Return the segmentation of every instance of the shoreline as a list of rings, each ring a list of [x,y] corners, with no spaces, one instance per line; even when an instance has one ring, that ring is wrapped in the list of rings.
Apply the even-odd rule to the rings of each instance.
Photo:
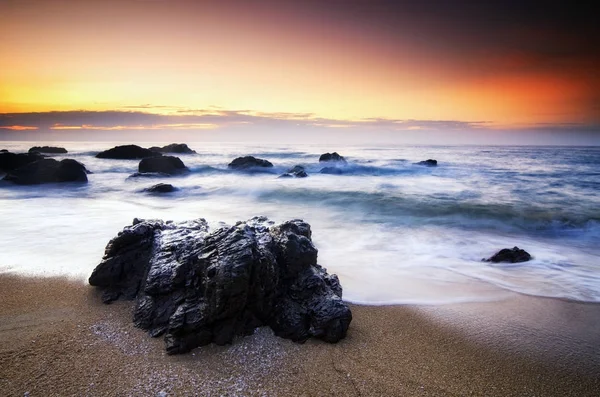
[[[434,306],[372,306],[351,304],[353,318],[347,338],[334,345],[315,340],[300,344],[276,337],[265,326],[249,337],[236,339],[230,346],[209,345],[180,356],[166,356],[162,338],[152,338],[131,324],[131,303],[121,301],[108,305],[101,304],[98,291],[82,282],[59,278],[30,278],[0,274],[0,387],[8,396],[79,395],[177,395],[362,395],[461,395],[514,396],[526,395],[595,396],[600,387],[600,305],[518,295],[505,301]]]

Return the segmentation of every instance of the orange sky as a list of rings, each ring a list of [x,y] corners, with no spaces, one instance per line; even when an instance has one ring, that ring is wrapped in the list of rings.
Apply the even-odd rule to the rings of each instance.
[[[214,107],[239,111],[309,113],[317,117],[339,120],[356,120],[371,118],[488,122],[491,127],[524,126],[546,123],[600,124],[600,82],[597,53],[586,54],[587,48],[576,54],[546,56],[547,48],[567,48],[580,39],[541,23],[528,30],[520,25],[491,25],[498,35],[488,32],[477,38],[479,26],[444,17],[443,9],[428,14],[427,10],[389,6],[389,2],[350,1],[355,7],[340,8],[339,2],[308,2],[302,7],[289,2],[193,1],[176,0],[72,1],[6,1],[0,3],[0,40],[1,67],[0,80],[0,113],[44,112],[58,110],[119,110],[141,105],[168,106],[145,109],[149,112],[165,113]]]

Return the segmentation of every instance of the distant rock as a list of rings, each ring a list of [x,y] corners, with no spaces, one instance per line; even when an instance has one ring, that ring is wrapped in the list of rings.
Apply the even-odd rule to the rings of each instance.
[[[156,172],[151,172],[145,173],[137,172],[131,175],[127,178],[168,178],[172,176],[172,175],[164,173]]]
[[[164,153],[168,153],[189,154],[195,154],[196,152],[188,147],[185,143],[180,144],[174,143],[161,147],[153,146],[148,149],[155,152]]]
[[[8,153],[10,152],[6,149],[2,149],[1,148],[0,153]]]
[[[489,258],[483,261],[490,262],[495,262],[493,263],[504,262],[514,263],[525,262],[531,260],[532,258],[530,254],[524,250],[515,247],[511,249],[506,248],[499,251]]]
[[[306,172],[304,167],[299,165],[296,165],[285,173],[280,176],[280,178],[293,178],[291,177],[302,178],[309,176]]]
[[[322,174],[341,175],[344,173],[342,169],[337,167],[326,167],[320,170],[321,175]]]
[[[142,159],[139,164],[138,169],[139,173],[162,173],[172,175],[179,174],[190,171],[178,157],[170,156],[160,156],[158,157],[150,157]]]
[[[29,153],[38,152],[38,153],[55,154],[64,154],[68,153],[66,149],[61,147],[41,146],[35,146],[29,149]]]
[[[177,188],[170,184],[159,183],[159,184],[154,185],[146,189],[144,189],[144,192],[157,194],[156,193],[162,194],[165,193],[170,193],[174,192],[178,190]]]
[[[273,164],[267,160],[256,158],[252,156],[246,156],[244,157],[239,157],[235,159],[230,163],[229,162],[228,167],[232,169],[243,170],[253,168],[268,168],[273,167]]]
[[[225,225],[211,231],[206,220],[198,219],[178,223],[136,219],[108,243],[102,260],[89,278],[89,283],[103,290],[102,301],[109,303],[119,298],[136,299],[133,319],[135,326],[148,331],[151,336],[163,335],[168,354],[185,353],[196,347],[213,343],[220,345],[231,343],[235,336],[251,335],[258,326],[270,326],[276,335],[302,343],[313,336],[333,344],[345,337],[352,318],[351,310],[342,300],[342,289],[337,276],[328,274],[317,262],[317,250],[312,243],[310,225],[300,220],[293,220],[277,225],[263,217],[257,217],[229,226]]]
[[[37,152],[31,153],[13,153],[6,151],[0,152],[0,171],[8,172],[14,170],[27,164],[29,164],[39,160],[44,159],[44,156]]]
[[[95,156],[96,158],[113,159],[141,159],[149,157],[161,156],[161,154],[157,152],[135,145],[124,145],[122,146],[117,146],[113,148],[99,153]]]
[[[31,185],[49,183],[76,182],[87,182],[87,171],[84,165],[72,159],[66,159],[59,161],[54,159],[46,158],[20,167],[8,173],[3,179],[17,184],[24,185]]]
[[[326,153],[321,155],[319,159],[319,162],[339,162],[346,163],[346,162],[345,158],[337,153],[338,152],[334,152],[332,153]]]
[[[432,159],[428,159],[428,160],[418,162],[414,164],[431,167],[437,166],[438,163],[437,160]]]

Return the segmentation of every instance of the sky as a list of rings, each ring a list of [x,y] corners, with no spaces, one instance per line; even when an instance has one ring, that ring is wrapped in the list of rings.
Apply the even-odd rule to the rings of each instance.
[[[0,139],[84,138],[103,136],[133,138],[169,136],[214,140],[225,139],[228,132],[236,139],[261,135],[273,140],[287,141],[292,136],[369,139],[383,138],[396,143],[481,143],[531,143],[600,144],[600,28],[592,6],[573,2],[497,1],[283,0],[199,0],[0,0]]]

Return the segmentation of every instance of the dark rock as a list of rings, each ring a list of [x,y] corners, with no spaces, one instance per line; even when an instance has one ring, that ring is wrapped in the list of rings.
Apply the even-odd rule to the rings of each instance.
[[[342,290],[337,276],[327,274],[326,270],[317,264],[317,250],[312,243],[310,225],[300,220],[289,221],[276,226],[265,217],[257,217],[230,227],[226,226],[210,231],[206,220],[200,219],[178,223],[137,219],[108,243],[102,262],[97,266],[89,279],[90,284],[102,288],[104,302],[108,303],[119,298],[135,299],[134,324],[155,336],[164,335],[167,352],[171,354],[184,353],[196,347],[213,342],[220,345],[230,343],[234,336],[251,334],[256,327],[266,325],[271,327],[276,335],[301,342],[313,336],[332,343],[344,338],[352,318],[350,310],[342,300]]]
[[[161,153],[168,153],[189,154],[195,154],[196,152],[188,147],[187,144],[182,143],[182,144],[173,143],[162,147],[158,147],[154,146],[150,148],[150,150]]]
[[[296,165],[285,173],[281,175],[280,174],[280,178],[292,178],[290,177],[303,178],[309,176],[306,172],[304,167],[299,165]]]
[[[418,162],[414,164],[421,165],[431,167],[437,166],[437,160],[432,159],[428,159],[428,160]]]
[[[172,176],[172,175],[164,173],[156,172],[150,172],[146,173],[136,172],[128,177],[128,179],[131,178],[168,178]]]
[[[346,163],[346,161],[344,157],[335,152],[332,153],[326,153],[321,155],[319,159],[319,162],[341,162]]]
[[[113,148],[99,153],[95,156],[96,158],[115,159],[141,159],[149,157],[161,156],[161,154],[151,150],[135,145],[124,145],[122,146],[117,146]]]
[[[247,156],[243,157],[239,157],[233,160],[228,166],[229,168],[241,170],[258,167],[266,168],[273,167],[272,163],[268,161],[263,159],[259,159],[252,156]]]
[[[342,169],[337,167],[326,167],[320,170],[321,175],[322,174],[341,175],[344,173]]]
[[[1,151],[0,149],[0,153],[8,153],[10,152],[6,149],[2,149]]]
[[[178,190],[177,188],[170,184],[159,183],[159,184],[154,185],[146,189],[144,189],[145,192],[150,193],[169,193],[174,192]]]
[[[515,247],[511,249],[506,248],[499,251],[489,258],[483,261],[498,263],[499,262],[505,262],[514,263],[525,262],[531,260],[532,258],[530,254],[524,250]]]
[[[158,157],[151,157],[142,159],[139,164],[138,169],[140,173],[163,173],[171,175],[181,174],[182,173],[190,171],[178,157],[170,156],[160,156]]]
[[[27,164],[29,164],[44,158],[44,156],[39,153],[21,153],[17,154],[6,151],[1,153],[0,154],[0,171],[8,172],[14,170]]]
[[[47,158],[23,166],[8,173],[3,179],[9,181],[22,185],[29,185],[49,183],[76,182],[87,182],[87,171],[84,165],[72,159],[65,159],[60,162],[56,160]]]
[[[68,153],[66,149],[61,147],[54,147],[46,146],[38,147],[40,146],[35,146],[29,149],[29,153],[36,152],[40,153],[55,154],[64,154]]]

